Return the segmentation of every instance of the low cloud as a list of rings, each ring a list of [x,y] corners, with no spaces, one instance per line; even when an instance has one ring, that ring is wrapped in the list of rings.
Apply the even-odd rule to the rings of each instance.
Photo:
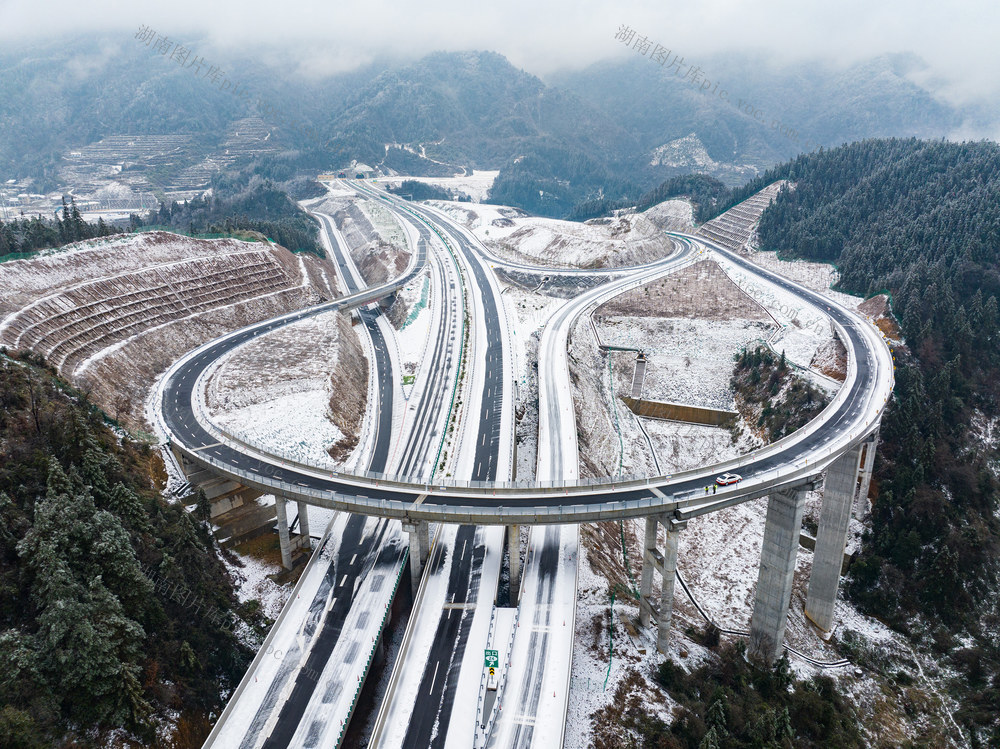
[[[914,52],[929,63],[922,81],[955,103],[1000,98],[1000,82],[993,73],[1000,68],[1000,47],[993,38],[1000,25],[1000,4],[964,0],[949,4],[892,0],[880,4],[855,0],[832,4],[794,0],[767,0],[761,3],[729,0],[669,4],[650,0],[614,3],[603,0],[509,0],[501,6],[453,0],[427,0],[419,4],[395,0],[327,3],[296,0],[255,5],[229,0],[210,4],[197,0],[176,0],[169,4],[123,6],[118,0],[93,0],[84,5],[66,0],[7,0],[0,8],[0,40],[6,42],[115,31],[128,35],[144,23],[174,37],[196,36],[238,56],[256,55],[312,77],[346,71],[380,58],[415,58],[436,50],[492,49],[505,55],[515,64],[538,75],[623,56],[629,52],[612,38],[619,25],[627,24],[654,40],[694,58],[724,52],[764,52],[776,62],[789,65],[817,59],[847,64],[888,52]]]

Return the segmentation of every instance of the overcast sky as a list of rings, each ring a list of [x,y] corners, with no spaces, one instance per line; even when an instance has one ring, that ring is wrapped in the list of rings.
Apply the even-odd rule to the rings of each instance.
[[[887,52],[913,51],[929,62],[932,85],[960,101],[1000,96],[1000,43],[1000,4],[988,0],[939,2],[905,0],[820,2],[816,0],[699,0],[695,2],[576,0],[513,0],[500,4],[480,4],[463,0],[369,0],[358,2],[287,0],[270,3],[192,0],[128,4],[118,0],[47,0],[0,0],[0,41],[117,30],[126,35],[144,24],[172,37],[205,36],[221,47],[238,47],[242,56],[259,44],[283,46],[288,62],[305,72],[321,73],[345,70],[384,55],[416,57],[434,50],[492,49],[505,55],[516,65],[539,75],[629,53],[613,36],[622,23],[692,59],[720,51],[766,51],[783,63],[818,57],[845,63]]]

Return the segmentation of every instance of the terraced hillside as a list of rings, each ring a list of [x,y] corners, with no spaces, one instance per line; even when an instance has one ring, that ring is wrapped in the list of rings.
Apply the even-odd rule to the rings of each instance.
[[[204,341],[237,327],[337,295],[334,272],[316,257],[294,256],[280,246],[229,239],[198,240],[159,231],[73,245],[58,253],[0,265],[0,286],[6,291],[0,305],[0,344],[12,350],[30,349],[44,356],[66,378],[91,391],[96,400],[109,408],[115,400],[136,405],[142,401],[155,376],[180,354]]]

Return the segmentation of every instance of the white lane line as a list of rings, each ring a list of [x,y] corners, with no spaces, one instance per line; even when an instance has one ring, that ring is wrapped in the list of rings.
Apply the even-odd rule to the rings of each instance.
[[[428,693],[430,696],[433,692],[433,688],[435,683],[439,665],[440,665],[440,660],[435,664],[435,668],[430,687]]]

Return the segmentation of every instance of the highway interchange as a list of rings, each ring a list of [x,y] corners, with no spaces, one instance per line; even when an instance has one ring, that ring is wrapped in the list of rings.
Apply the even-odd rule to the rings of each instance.
[[[431,208],[405,204],[368,185],[349,183],[360,192],[389,206],[415,240],[410,265],[401,277],[376,288],[366,289],[332,217],[317,212],[329,250],[348,295],[340,299],[249,327],[201,347],[177,363],[160,382],[161,417],[175,449],[218,472],[253,486],[318,505],[389,518],[442,521],[425,576],[443,572],[448,576],[442,601],[419,600],[420,605],[436,611],[433,642],[414,679],[419,700],[407,705],[407,729],[401,746],[462,746],[448,741],[451,711],[462,674],[463,657],[480,593],[497,582],[483,579],[484,560],[502,552],[503,536],[482,526],[503,523],[545,524],[531,535],[524,574],[521,622],[530,623],[511,667],[509,697],[517,708],[496,722],[489,746],[540,746],[552,736],[537,731],[538,716],[564,715],[566,690],[551,704],[544,704],[553,680],[568,679],[572,638],[549,638],[553,617],[573,613],[578,521],[671,511],[682,519],[756,497],[812,476],[874,429],[891,389],[893,365],[875,327],[824,297],[693,235],[671,234],[676,250],[670,257],[642,268],[616,269],[614,280],[596,286],[560,307],[544,329],[539,355],[539,423],[537,483],[511,481],[512,374],[508,325],[491,265],[497,263],[468,232]],[[664,276],[696,260],[710,249],[752,276],[787,290],[829,317],[850,352],[848,380],[821,417],[784,440],[737,460],[671,476],[579,483],[575,421],[566,355],[568,333],[581,313],[616,294]],[[301,465],[243,441],[212,424],[200,402],[205,374],[225,353],[304,317],[357,307],[374,354],[375,430],[366,471],[348,475]],[[433,347],[412,391],[417,403],[401,404],[385,334],[390,330],[367,305],[413,279],[429,265],[435,288]],[[387,570],[402,563],[402,554],[386,557],[381,550],[387,527],[343,515],[340,547],[316,602],[333,601],[306,661],[313,672],[335,651],[342,624],[353,602],[347,581],[372,570],[377,556]],[[302,720],[316,701],[315,681],[299,675],[284,692],[278,713],[261,721],[268,739],[243,742],[244,746],[314,745]],[[455,481],[436,476],[443,437],[453,418],[463,354],[467,357],[462,418],[457,425]],[[736,468],[747,480],[707,498],[700,491],[716,474]],[[405,407],[414,410],[406,432],[393,435],[393,416]],[[518,271],[550,274],[554,271],[516,264]]]

